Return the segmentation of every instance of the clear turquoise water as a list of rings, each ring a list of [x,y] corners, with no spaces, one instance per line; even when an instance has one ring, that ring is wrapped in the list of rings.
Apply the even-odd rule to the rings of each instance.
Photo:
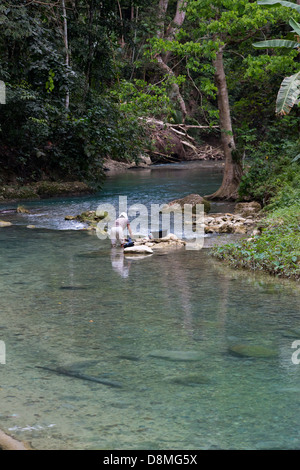
[[[6,364],[0,364],[0,428],[19,439],[29,442],[38,449],[299,449],[300,387],[300,366],[292,363],[292,342],[300,338],[299,290],[293,284],[230,270],[213,261],[205,250],[193,251],[160,252],[143,259],[123,259],[121,250],[112,251],[107,240],[101,241],[91,233],[78,230],[66,230],[61,215],[93,203],[92,198],[83,200],[43,201],[34,205],[37,213],[54,214],[51,219],[57,230],[46,228],[26,229],[27,219],[20,216],[18,224],[0,230],[0,339],[6,345]],[[138,175],[135,182],[120,176],[110,182],[102,197],[114,199],[122,186],[133,198],[145,190]],[[237,357],[230,352],[230,346],[241,345],[265,347],[276,355],[270,357]],[[82,374],[100,378],[118,387],[77,378],[71,374]],[[61,367],[70,375],[58,374],[49,370]],[[152,173],[153,186],[160,187],[156,175]],[[169,195],[164,184],[165,197],[172,199],[176,191]],[[173,189],[179,176],[173,176]]]
[[[63,230],[83,228],[82,224],[63,220],[66,215],[76,215],[88,210],[96,210],[98,205],[109,203],[118,208],[119,196],[127,198],[128,209],[135,204],[145,204],[150,211],[150,204],[163,204],[191,193],[195,193],[203,195],[210,194],[219,187],[222,176],[220,170],[202,167],[200,162],[189,163],[166,165],[158,165],[153,170],[147,169],[133,170],[125,174],[111,176],[107,178],[102,191],[95,195],[77,198],[73,197],[62,199],[53,198],[48,200],[27,202],[23,203],[30,211],[29,215],[18,216],[11,214],[5,218],[17,224],[31,224],[46,228]],[[212,211],[216,212],[230,210],[233,205],[222,203],[212,204]],[[16,203],[0,203],[0,209],[15,208],[20,204]]]

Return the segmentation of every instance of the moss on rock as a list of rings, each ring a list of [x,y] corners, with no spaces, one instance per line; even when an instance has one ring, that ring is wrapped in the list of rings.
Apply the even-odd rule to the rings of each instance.
[[[109,216],[107,212],[103,212],[99,213],[95,211],[85,211],[80,214],[75,216],[73,216],[69,215],[65,216],[65,220],[73,220],[78,221],[82,223],[88,224],[90,227],[95,228],[100,221]]]

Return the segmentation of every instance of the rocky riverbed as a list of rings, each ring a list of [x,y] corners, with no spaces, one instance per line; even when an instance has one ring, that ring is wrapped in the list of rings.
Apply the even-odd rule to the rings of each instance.
[[[205,235],[212,235],[205,242],[205,247],[210,247],[216,244],[228,243],[228,235],[239,238],[242,236],[251,237],[260,234],[260,222],[262,218],[260,204],[256,202],[236,203],[233,213],[208,213],[204,212],[203,218],[198,219],[195,213],[193,219],[190,223],[194,229],[201,226]],[[164,236],[155,238],[143,237],[137,237],[134,241],[136,247],[146,246],[151,250],[164,249],[175,249],[182,248],[186,245],[186,241],[179,239],[175,234],[169,233]],[[97,224],[108,214],[99,214],[94,211],[87,211],[77,215],[69,215],[64,218],[67,220],[80,221],[86,225],[85,229],[97,231]],[[200,195],[190,195],[181,200],[177,200],[165,205],[162,212],[182,211],[184,204],[181,202],[197,204],[202,203],[203,199]],[[209,203],[205,205],[206,210],[209,211]],[[141,251],[140,247],[137,251]],[[128,251],[136,251],[133,249]]]

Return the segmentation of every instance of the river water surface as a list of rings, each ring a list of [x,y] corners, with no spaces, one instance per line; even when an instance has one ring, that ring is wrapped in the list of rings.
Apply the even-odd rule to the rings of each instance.
[[[115,203],[118,195],[127,195],[129,203],[162,203],[193,192],[207,194],[217,189],[222,175],[211,170],[175,166],[149,171],[140,171],[108,178],[102,193],[92,197],[25,203],[31,214],[9,216],[14,225],[0,229],[0,340],[5,346],[5,363],[0,364],[0,429],[39,449],[300,449],[300,364],[292,360],[292,343],[300,338],[299,290],[291,283],[233,271],[212,260],[206,249],[195,251],[160,252],[142,259],[124,259],[121,249],[111,250],[109,241],[101,240],[75,223],[64,220],[64,216],[96,208],[100,201]],[[227,210],[227,206],[217,205],[212,210]],[[35,230],[26,228],[27,223],[36,224]]]

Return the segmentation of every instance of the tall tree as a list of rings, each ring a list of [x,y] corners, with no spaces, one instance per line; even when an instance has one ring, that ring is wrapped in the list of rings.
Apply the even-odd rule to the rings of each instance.
[[[222,144],[225,160],[225,167],[221,187],[214,193],[208,196],[211,199],[236,199],[238,195],[238,189],[242,174],[242,167],[241,154],[237,150],[232,124],[230,104],[226,76],[226,60],[233,48],[237,49],[239,44],[243,43],[253,37],[260,30],[277,21],[277,15],[272,12],[245,0],[217,0],[213,2],[209,0],[191,0],[188,5],[187,15],[193,26],[193,34],[196,50],[207,57],[211,57],[215,72],[214,76],[217,89],[217,97]]]
[[[231,115],[228,91],[225,71],[224,66],[224,61],[223,52],[226,45],[221,45],[216,54],[216,58],[212,61],[215,69],[215,80],[217,88],[217,96],[221,134],[221,139],[225,162],[224,174],[221,186],[214,194],[207,196],[211,199],[224,198],[236,198],[238,187],[240,183],[242,174],[242,165],[240,156],[234,153],[236,146],[235,140],[233,132]]]
[[[177,0],[175,15],[171,22],[165,30],[165,24],[169,2],[169,0],[159,0],[158,11],[158,24],[159,28],[157,33],[157,37],[166,40],[167,42],[171,42],[175,39],[176,35],[183,24],[186,14],[187,0]],[[167,50],[166,52],[157,54],[156,59],[158,65],[164,74],[168,75],[172,78],[171,83],[172,90],[180,107],[182,115],[182,120],[184,123],[187,113],[186,105],[183,98],[178,84],[176,81],[174,72],[168,64],[170,57],[170,51]]]
[[[68,41],[68,34],[67,15],[65,1],[66,0],[61,0],[61,4],[63,20],[63,35],[65,51],[65,62],[66,68],[68,68],[70,64],[69,48]],[[67,110],[69,109],[70,99],[69,89],[67,89],[66,93],[65,102],[65,106]]]

